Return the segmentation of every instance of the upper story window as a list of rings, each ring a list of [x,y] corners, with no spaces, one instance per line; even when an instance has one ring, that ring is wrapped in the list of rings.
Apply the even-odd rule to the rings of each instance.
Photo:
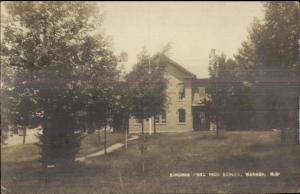
[[[179,123],[185,123],[186,119],[186,114],[185,109],[178,109],[178,115]]]
[[[179,83],[178,86],[178,99],[183,100],[185,97],[185,87],[184,83]]]
[[[206,91],[205,87],[199,87],[198,89],[199,99],[199,103],[204,103],[206,99]]]
[[[207,99],[206,88],[204,87],[197,87],[195,90],[193,97],[193,104],[205,104],[205,103]]]

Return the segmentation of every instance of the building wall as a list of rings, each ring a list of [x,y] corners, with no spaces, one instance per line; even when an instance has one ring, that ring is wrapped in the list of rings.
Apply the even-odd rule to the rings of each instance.
[[[170,64],[169,66],[167,66],[165,75],[168,81],[167,95],[168,101],[166,111],[166,123],[156,123],[156,132],[179,132],[192,131],[193,129],[192,104],[192,80],[188,78],[185,78],[186,75]],[[141,123],[138,123],[135,118],[131,117],[129,120],[129,131],[133,133],[141,132]],[[150,127],[153,133],[154,127],[154,117],[150,120],[144,120],[144,128],[145,132],[149,132]],[[185,87],[185,98],[181,101],[178,94],[179,90],[178,85],[180,83],[184,83]],[[185,123],[179,123],[179,118],[178,109],[181,108],[185,109],[186,117],[185,115],[186,121]],[[149,122],[151,121],[151,127]]]

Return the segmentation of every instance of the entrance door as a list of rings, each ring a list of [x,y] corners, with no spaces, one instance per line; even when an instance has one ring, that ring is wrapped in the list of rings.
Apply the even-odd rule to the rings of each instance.
[[[199,112],[200,122],[200,130],[207,130],[207,125],[205,112]]]
[[[193,128],[195,131],[200,130],[207,130],[207,123],[205,113],[206,112],[195,110],[193,112]]]

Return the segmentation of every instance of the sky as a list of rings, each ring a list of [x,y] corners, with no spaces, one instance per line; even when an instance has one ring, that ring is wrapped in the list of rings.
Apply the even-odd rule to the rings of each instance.
[[[211,49],[215,49],[219,52],[223,52],[230,57],[237,52],[241,45],[241,43],[247,39],[248,30],[254,18],[262,19],[264,14],[263,11],[263,6],[261,2],[101,2],[98,7],[105,13],[103,26],[106,35],[110,37],[115,53],[128,52],[128,61],[125,65],[125,71],[130,71],[132,67],[136,62],[137,54],[145,47],[151,55],[157,52],[170,41],[172,45],[170,58],[195,74],[200,78],[208,77],[208,57]]]

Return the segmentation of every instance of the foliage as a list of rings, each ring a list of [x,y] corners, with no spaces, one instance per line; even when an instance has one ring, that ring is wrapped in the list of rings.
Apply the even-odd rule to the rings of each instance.
[[[130,103],[130,111],[131,115],[138,119],[146,119],[154,116],[161,113],[165,109],[167,100],[166,95],[167,81],[164,76],[165,68],[165,64],[168,60],[164,53],[159,53],[151,57],[144,51],[139,55],[138,63],[134,67],[132,71],[127,75],[126,80],[129,85]],[[143,131],[143,123],[142,125],[142,133]]]
[[[237,128],[235,118],[239,113],[242,109],[246,109],[247,103],[245,105],[246,99],[238,95],[244,92],[239,85],[240,85],[239,77],[236,74],[235,70],[237,65],[236,62],[231,59],[227,59],[224,54],[217,55],[213,49],[210,56],[210,61],[209,72],[211,76],[209,85],[207,90],[210,95],[210,99],[207,103],[208,109],[209,109],[210,119],[218,124],[217,128]],[[246,120],[240,121],[242,122]]]
[[[112,125],[114,131],[117,132],[128,132],[128,126],[130,103],[129,105],[130,100],[129,97],[130,97],[129,92],[129,86],[128,82],[124,81],[118,81],[115,86],[114,90],[114,94],[112,95],[113,101],[112,107],[111,110],[111,127]]]
[[[6,7],[8,14],[7,22],[3,29],[3,36],[1,57],[3,65],[11,71],[10,82],[6,82],[8,89],[5,98],[10,99],[10,106],[6,108],[11,111],[12,118],[9,123],[16,125],[21,125],[25,127],[35,127],[41,124],[43,132],[40,138],[42,150],[41,154],[44,167],[49,164],[54,164],[63,168],[71,167],[80,142],[80,133],[74,132],[86,129],[91,129],[103,125],[109,115],[110,99],[113,87],[113,82],[117,79],[116,64],[116,59],[103,35],[99,30],[102,22],[102,17],[95,3],[89,2],[6,2]]]
[[[213,95],[211,104],[215,105],[211,112],[216,112],[212,114],[220,116],[227,129],[272,129],[297,128],[299,100],[299,91],[297,91],[297,87],[299,80],[299,62],[298,53],[299,47],[298,43],[299,35],[299,4],[295,2],[269,2],[264,4],[265,10],[265,17],[263,21],[255,19],[250,28],[248,40],[242,43],[242,46],[234,57],[234,62],[230,59],[226,60],[224,55],[215,55],[210,65],[211,85],[209,92]]]

